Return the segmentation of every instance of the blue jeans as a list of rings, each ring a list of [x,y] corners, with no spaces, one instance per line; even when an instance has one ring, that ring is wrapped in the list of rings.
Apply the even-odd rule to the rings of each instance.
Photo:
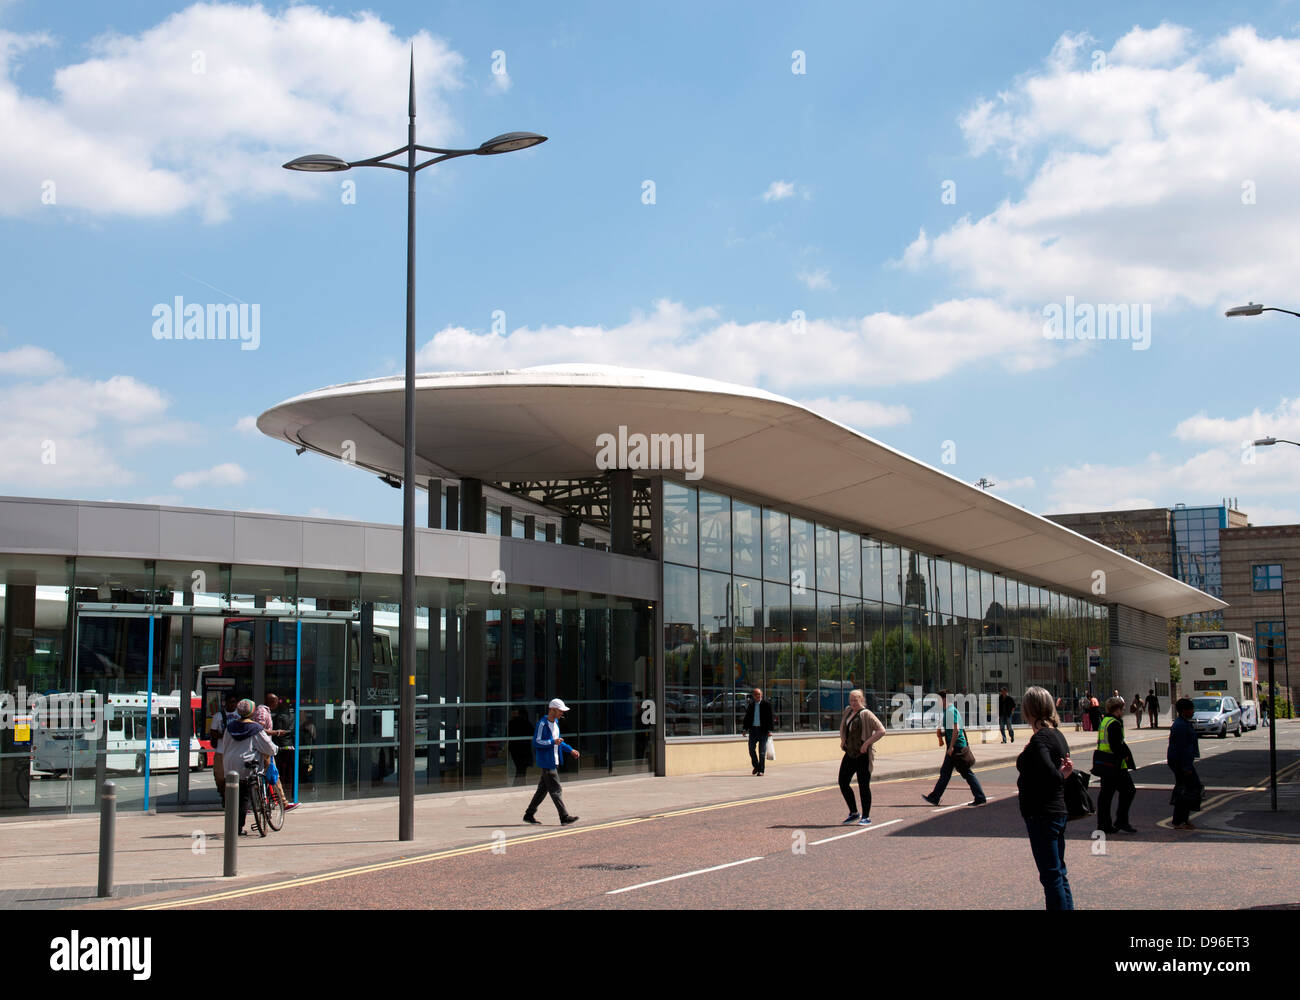
[[[956,763],[953,755],[945,754],[944,760],[938,780],[930,796],[936,803],[941,799],[947,787]],[[967,781],[976,801],[981,801],[986,798],[978,779],[972,770],[963,765],[958,768],[958,773]]]
[[[1006,717],[1000,717],[999,722],[1000,733],[1004,741],[1009,738],[1014,743],[1014,732],[1012,728],[1011,716]]]
[[[1042,816],[1038,817],[1024,817],[1033,855],[1044,890],[1047,910],[1074,910],[1073,901],[1064,860],[1066,816]]]

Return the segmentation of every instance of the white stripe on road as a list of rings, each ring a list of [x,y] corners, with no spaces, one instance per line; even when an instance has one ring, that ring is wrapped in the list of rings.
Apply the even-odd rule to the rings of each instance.
[[[936,808],[931,811],[934,813],[939,813],[950,810],[961,808],[972,805],[973,799],[972,802],[962,803],[953,806]],[[994,796],[989,796],[985,798],[985,803],[993,801],[998,797]]]
[[[630,886],[606,892],[607,895],[613,895],[689,877],[716,871],[752,862],[762,860],[762,857],[753,857],[743,860],[689,872],[665,878]]]
[[[833,841],[883,828],[902,821],[901,818],[876,824],[875,823],[847,833],[830,837],[809,843],[809,846],[815,846]]]

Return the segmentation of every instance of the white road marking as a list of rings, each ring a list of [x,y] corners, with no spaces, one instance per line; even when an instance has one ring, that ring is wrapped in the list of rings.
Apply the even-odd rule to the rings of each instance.
[[[950,810],[970,806],[973,801],[950,806],[937,808],[932,810],[933,813],[939,813]],[[986,803],[993,801],[998,797],[994,796],[988,796],[985,801]]]
[[[880,823],[876,823],[854,830],[850,832],[826,838],[814,842],[810,842],[809,846],[815,846],[833,841],[883,828],[902,821],[900,818]]]
[[[760,857],[751,857],[751,858],[676,875],[607,892],[606,895],[613,895],[668,882],[724,869],[764,859]]]

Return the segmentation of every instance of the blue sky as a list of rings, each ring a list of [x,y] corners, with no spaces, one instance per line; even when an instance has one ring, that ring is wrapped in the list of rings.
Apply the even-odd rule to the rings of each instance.
[[[268,4],[62,3],[0,0],[0,492],[400,520],[400,495],[361,473],[250,433],[247,418],[310,388],[400,371],[404,313],[404,180],[383,170],[314,177],[281,171],[281,162],[306,151],[368,156],[405,142],[406,52],[415,43],[422,143],[472,145],[504,130],[539,130],[551,141],[529,152],[449,162],[419,175],[418,318],[421,370],[460,370],[583,361],[666,368],[759,386],[794,398],[970,482],[988,476],[999,495],[1038,512],[1238,500],[1255,524],[1300,521],[1300,455],[1285,447],[1243,453],[1242,441],[1267,434],[1300,440],[1295,318],[1275,313],[1227,321],[1222,309],[1251,299],[1300,311],[1293,261],[1300,258],[1300,8],[1296,5],[1000,4],[996,15],[968,5],[790,5],[383,3],[366,8]],[[152,334],[156,305],[246,301],[261,310],[258,350],[227,342],[158,341]],[[1100,341],[1044,337],[1045,316],[1069,303],[1077,310],[1122,304],[1143,335]]]

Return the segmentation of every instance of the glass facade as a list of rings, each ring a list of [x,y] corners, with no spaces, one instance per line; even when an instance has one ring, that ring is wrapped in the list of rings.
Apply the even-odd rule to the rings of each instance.
[[[64,812],[96,808],[95,788],[108,775],[116,782],[119,809],[218,804],[208,723],[226,697],[280,696],[295,736],[277,757],[287,793],[308,802],[398,794],[400,577],[308,569],[113,559],[0,556],[0,649],[0,691],[15,702],[40,694],[45,709],[25,714],[26,725],[0,730],[0,814]],[[643,724],[641,702],[654,697],[653,603],[608,595],[422,577],[417,579],[416,793],[523,784],[537,779],[531,747],[533,725],[557,693],[572,707],[563,730],[582,758],[565,762],[564,781],[654,769],[654,723]],[[709,647],[685,661],[693,685],[699,687],[701,662],[710,663],[712,684],[722,668]],[[86,711],[75,718],[47,711],[72,699],[86,702]],[[188,780],[179,775],[182,736],[188,736]],[[688,638],[710,642],[693,622]],[[192,676],[190,697],[181,697],[184,675]],[[729,574],[708,573],[725,588]]]
[[[1264,591],[1280,591],[1282,587],[1282,564],[1257,564],[1252,566],[1252,589],[1257,592]]]
[[[1219,599],[1223,596],[1219,531],[1227,528],[1227,508],[1223,506],[1191,508],[1179,506],[1171,510],[1174,577]],[[1181,619],[1181,629],[1209,629],[1222,628],[1223,616],[1221,611],[1188,616]]]
[[[1102,673],[1091,678],[1095,686],[1106,684],[1108,657],[1106,606],[800,517],[789,512],[665,481],[663,523],[667,736],[737,735],[748,690],[761,686],[773,707],[778,732],[797,733],[836,732],[849,690],[862,687],[872,708],[889,727],[920,727],[920,712],[906,712],[894,696],[931,693],[942,687],[970,694],[995,694],[1004,683],[1019,697],[1028,684],[1042,684],[1069,704],[1088,683],[1088,647],[1101,648]],[[732,553],[729,574],[719,553]],[[729,510],[730,536],[722,529]]]

